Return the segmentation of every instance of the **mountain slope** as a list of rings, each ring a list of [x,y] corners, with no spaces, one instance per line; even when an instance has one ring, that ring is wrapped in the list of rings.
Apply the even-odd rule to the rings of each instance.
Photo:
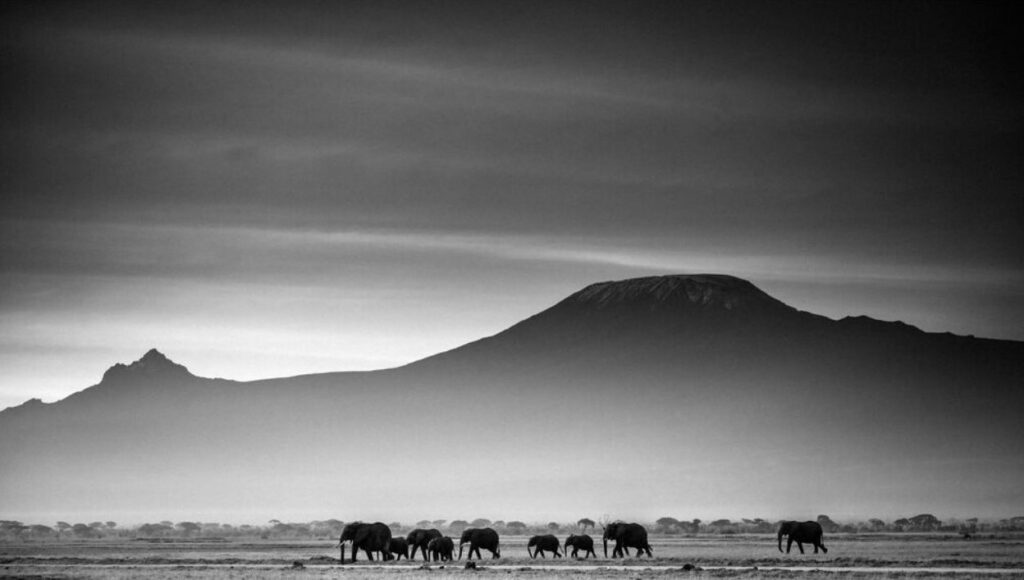
[[[775,516],[850,512],[872,516],[894,511],[952,511],[969,517],[1022,504],[1024,441],[1017,424],[1024,405],[1024,343],[926,333],[907,325],[856,317],[835,321],[789,307],[741,279],[717,275],[655,277],[594,284],[498,334],[396,369],[365,373],[334,373],[248,382],[199,378],[153,349],[133,364],[112,366],[100,383],[52,405],[34,401],[0,412],[0,515],[31,520],[33,515],[113,517],[120,513],[250,520],[257,516],[398,518],[474,515],[552,518],[585,512],[657,517],[664,515]]]

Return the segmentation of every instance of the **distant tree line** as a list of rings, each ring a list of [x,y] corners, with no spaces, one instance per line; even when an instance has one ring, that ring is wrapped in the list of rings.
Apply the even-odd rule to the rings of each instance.
[[[877,518],[847,522],[836,522],[826,515],[819,515],[816,519],[826,533],[905,533],[940,532],[966,534],[972,534],[986,532],[1001,532],[1024,531],[1024,516],[994,520],[982,521],[977,518],[957,519],[953,518],[943,521],[931,514],[920,514],[912,517],[896,519],[888,522]],[[664,534],[690,534],[709,533],[716,534],[757,533],[772,533],[778,528],[780,521],[767,521],[761,518],[733,520],[723,519],[706,522],[699,519],[688,520],[669,517],[661,517],[655,523],[654,530]]]
[[[29,524],[11,520],[0,520],[0,541],[18,541],[123,539],[151,541],[200,539],[207,541],[238,539],[300,539],[321,540],[336,539],[347,522],[337,519],[296,523],[273,519],[262,525],[241,525],[188,521],[175,522],[166,521],[123,527],[112,521],[84,523],[57,522],[53,525]],[[875,518],[860,521],[836,522],[826,515],[818,515],[817,520],[827,533],[918,533],[937,532],[969,535],[998,532],[1024,532],[1024,516],[993,520],[982,520],[976,518],[940,520],[931,514],[921,514],[889,521]],[[436,528],[453,535],[460,534],[465,529],[491,527],[503,535],[516,535],[574,533],[591,530],[611,520],[605,516],[598,524],[586,517],[574,522],[525,523],[517,520],[504,521],[481,518],[470,520],[421,520],[412,525],[394,522],[388,524],[394,534],[404,535],[416,528]],[[648,525],[652,532],[668,535],[773,533],[780,523],[759,518],[733,520],[723,519],[708,521],[665,516]]]

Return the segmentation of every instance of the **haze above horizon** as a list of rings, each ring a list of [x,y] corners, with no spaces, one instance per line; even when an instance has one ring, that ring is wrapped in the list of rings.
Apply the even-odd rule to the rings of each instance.
[[[1024,341],[1024,272],[1019,225],[1024,222],[1019,144],[1024,124],[1018,19],[1010,3],[649,2],[480,4],[457,3],[415,11],[406,3],[185,2],[173,4],[5,2],[0,127],[0,409],[37,397],[50,402],[96,383],[105,369],[156,346],[200,375],[242,380],[398,366],[501,331],[591,283],[653,274],[710,272],[736,275],[791,306],[835,318],[861,314],[931,330]]]

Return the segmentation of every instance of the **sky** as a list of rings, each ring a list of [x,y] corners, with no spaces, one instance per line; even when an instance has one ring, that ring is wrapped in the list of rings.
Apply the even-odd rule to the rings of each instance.
[[[4,2],[0,38],[0,409],[35,397],[52,402],[91,385],[115,362],[131,362],[154,346],[201,376],[250,379],[397,366],[498,332],[592,282],[658,274],[709,272],[741,276],[791,306],[836,318],[862,314],[939,331],[1024,341],[1024,162],[1024,79],[1019,71],[1024,24],[1010,2],[438,2],[264,2],[86,3]]]

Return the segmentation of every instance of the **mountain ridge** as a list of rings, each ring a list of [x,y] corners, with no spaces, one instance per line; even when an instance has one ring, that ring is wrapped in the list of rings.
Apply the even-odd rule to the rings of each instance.
[[[187,367],[172,360],[153,346],[142,357],[130,363],[115,363],[105,371],[100,382],[57,401],[47,403],[37,398],[0,410],[0,412],[22,408],[35,410],[50,406],[102,385],[134,383],[173,382],[181,379],[196,380],[219,380],[242,384],[355,374],[384,373],[428,366],[436,359],[442,359],[493,340],[560,309],[571,308],[575,316],[581,309],[601,313],[622,308],[634,314],[636,309],[659,315],[671,307],[681,308],[680,312],[693,314],[692,308],[733,316],[753,311],[759,314],[798,316],[839,329],[847,329],[872,335],[909,334],[946,340],[977,341],[1008,345],[1024,343],[1019,341],[959,335],[946,332],[928,332],[902,321],[886,321],[863,315],[850,315],[837,320],[799,310],[769,295],[747,280],[724,274],[677,274],[592,283],[575,292],[548,308],[496,334],[397,367],[366,371],[333,371],[240,381],[194,375]]]

